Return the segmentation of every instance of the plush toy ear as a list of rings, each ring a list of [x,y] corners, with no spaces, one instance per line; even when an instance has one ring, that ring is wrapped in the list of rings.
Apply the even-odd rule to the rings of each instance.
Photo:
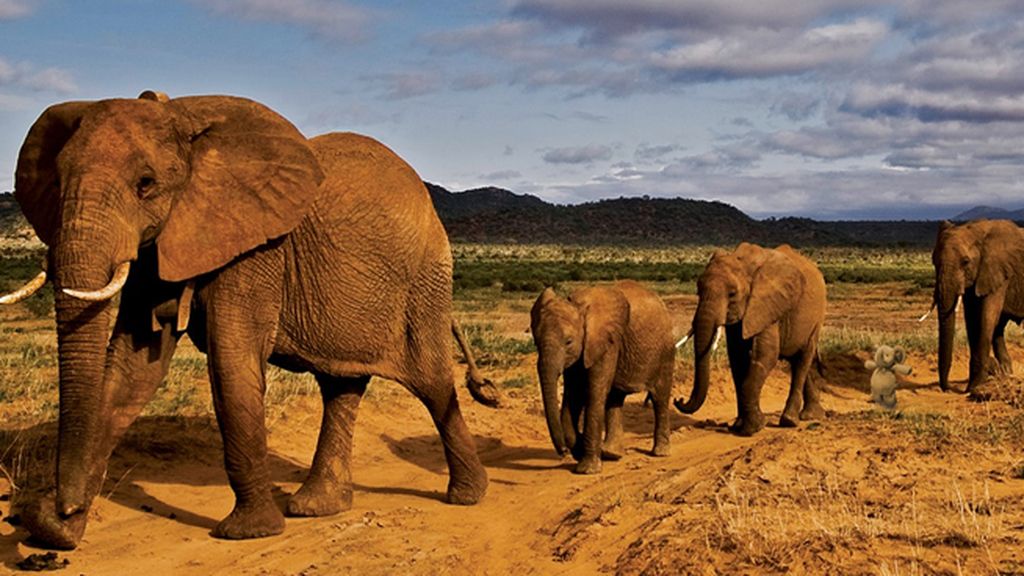
[[[160,278],[171,281],[188,279],[223,266],[239,255],[295,229],[310,209],[324,175],[305,137],[284,118],[262,105],[247,99],[221,96],[175,98],[167,104],[182,120],[191,142],[191,177],[185,189],[176,200],[157,240]]]
[[[50,246],[54,235],[60,224],[60,181],[56,163],[57,156],[77,129],[81,118],[94,102],[78,101],[54,105],[47,108],[31,127],[21,148],[16,169],[14,194],[25,216],[42,242]]]
[[[894,350],[894,357],[893,364],[902,364],[906,358],[905,350],[902,347],[898,346]]]
[[[746,340],[761,332],[777,321],[795,305],[803,291],[804,279],[799,270],[789,258],[776,251],[770,251],[763,263],[752,276],[750,294],[742,323],[742,338]]]
[[[619,290],[611,288],[598,288],[582,292],[582,297],[578,296],[574,301],[580,308],[584,326],[583,353],[584,367],[588,369],[607,354],[619,350],[629,318],[629,303]],[[580,295],[580,291],[573,295]]]

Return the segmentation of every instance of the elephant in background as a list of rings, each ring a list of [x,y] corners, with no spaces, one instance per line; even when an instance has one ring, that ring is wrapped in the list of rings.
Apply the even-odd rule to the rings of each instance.
[[[624,454],[622,408],[626,395],[647,390],[653,397],[655,423],[653,455],[664,456],[669,454],[669,406],[674,358],[671,318],[664,304],[656,294],[633,281],[623,281],[613,285],[577,289],[567,299],[558,296],[550,286],[541,293],[531,310],[531,330],[538,352],[537,367],[548,429],[557,453],[564,456],[569,450],[577,460],[576,473],[595,474],[601,471],[603,458],[616,460]],[[559,412],[557,384],[561,374],[565,385]]]
[[[318,517],[351,508],[351,443],[358,405],[372,374],[400,382],[425,404],[440,433],[450,474],[446,500],[456,504],[474,504],[483,497],[488,480],[458,406],[451,363],[452,309],[452,255],[446,234],[419,176],[391,150],[366,136],[332,132],[309,140],[277,113],[251,100],[226,96],[168,97],[148,90],[137,99],[68,102],[49,107],[32,126],[19,153],[14,194],[30,224],[48,248],[48,272],[55,285],[60,404],[56,491],[26,506],[22,518],[35,539],[55,548],[75,548],[84,532],[87,513],[101,487],[110,453],[162,381],[179,338],[185,332],[208,359],[215,412],[224,442],[226,468],[236,499],[234,510],[213,529],[214,537],[251,538],[281,533],[285,519],[271,497],[263,397],[267,363],[316,375],[325,409],[309,477],[286,505],[289,515]],[[110,302],[120,292],[119,306]]]
[[[1024,230],[1009,220],[977,220],[959,226],[947,221],[940,224],[932,259],[935,270],[935,288],[933,304],[938,310],[939,348],[938,354],[939,384],[943,391],[949,391],[949,373],[951,368],[958,299],[962,298],[964,319],[970,351],[969,377],[967,391],[973,393],[989,374],[989,356],[993,351],[1000,370],[1012,374],[1012,362],[1006,348],[1004,330],[1008,321],[1020,322],[1024,316]]]
[[[676,400],[675,405],[682,413],[693,414],[703,405],[709,387],[711,352],[723,327],[727,338],[729,364],[736,389],[738,416],[731,429],[740,435],[751,436],[764,427],[764,417],[760,408],[760,393],[764,381],[779,359],[785,359],[791,364],[791,383],[786,405],[780,420],[780,426],[796,426],[799,420],[821,419],[824,415],[818,390],[809,374],[813,363],[817,361],[818,341],[825,314],[826,292],[824,279],[816,264],[785,244],[771,250],[742,242],[733,252],[716,251],[697,282],[698,304],[693,320],[692,329],[695,362],[694,387],[689,401]]]

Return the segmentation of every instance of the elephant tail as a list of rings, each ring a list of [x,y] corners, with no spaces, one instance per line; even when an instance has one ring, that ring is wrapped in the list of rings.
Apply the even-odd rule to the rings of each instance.
[[[488,407],[496,408],[501,405],[501,393],[490,379],[483,377],[477,366],[471,348],[454,316],[451,321],[451,330],[464,356],[468,366],[466,374],[466,386],[474,400]]]

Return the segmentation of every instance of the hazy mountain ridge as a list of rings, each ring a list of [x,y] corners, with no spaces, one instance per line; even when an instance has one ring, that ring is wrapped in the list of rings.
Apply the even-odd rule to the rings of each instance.
[[[1006,219],[1019,222],[1024,221],[1024,208],[1016,210],[1008,210],[1003,208],[988,206],[976,206],[955,216],[952,220],[957,221],[967,221],[981,218],[992,219]]]

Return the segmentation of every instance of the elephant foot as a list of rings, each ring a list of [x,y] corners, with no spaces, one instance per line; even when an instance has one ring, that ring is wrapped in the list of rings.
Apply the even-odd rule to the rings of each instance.
[[[610,443],[605,443],[602,449],[601,458],[603,460],[616,461],[621,459],[624,455],[625,451],[621,441]]]
[[[59,550],[71,550],[75,549],[83,536],[87,521],[88,512],[77,513],[66,519],[62,519],[56,514],[55,495],[51,492],[33,500],[19,511],[24,527],[30,532],[32,542],[45,548]]]
[[[257,505],[245,506],[236,505],[235,509],[212,530],[212,537],[235,540],[261,538],[281,534],[286,526],[284,517],[273,501],[269,499]]]
[[[309,478],[289,500],[286,509],[287,516],[300,517],[319,517],[337,514],[352,508],[353,494],[350,487],[342,488],[337,483]]]
[[[986,384],[967,389],[968,399],[969,401],[978,402],[986,402],[992,399],[994,395],[994,389],[992,384]]]
[[[825,419],[825,410],[819,403],[807,404],[800,413],[800,420],[805,421],[819,421]],[[893,395],[893,399],[895,399],[895,395]]]
[[[799,422],[799,416],[785,412],[781,416],[779,422],[779,426],[786,428],[794,428],[798,426]]]
[[[579,461],[574,469],[574,473],[579,474],[599,474],[602,470],[602,463],[600,458],[586,457]]]
[[[453,475],[450,481],[447,491],[446,500],[449,504],[458,505],[473,505],[478,503],[482,499],[486,492],[488,483],[488,479],[486,473],[481,466],[478,471],[473,477],[466,479],[458,479]]]
[[[666,441],[660,442],[656,441],[652,450],[651,455],[657,457],[666,457],[670,455],[670,443]]]
[[[742,417],[738,417],[728,429],[737,435],[747,437],[752,436],[761,430],[765,425],[763,415],[753,416],[749,416]]]

